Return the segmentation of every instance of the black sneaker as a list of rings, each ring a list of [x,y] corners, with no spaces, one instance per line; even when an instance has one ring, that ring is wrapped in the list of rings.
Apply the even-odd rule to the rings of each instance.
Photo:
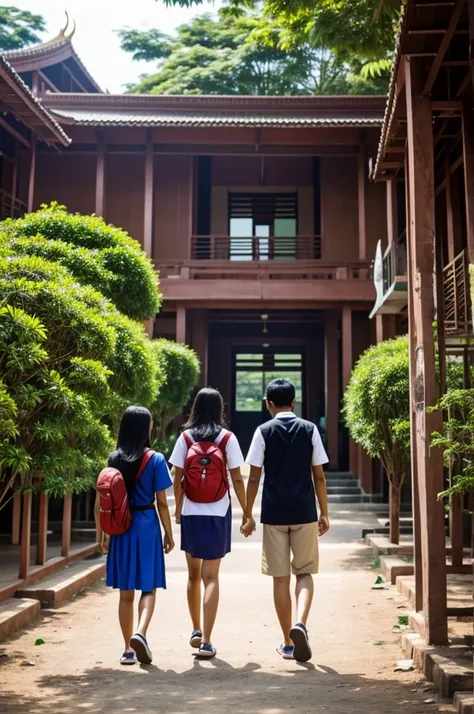
[[[312,656],[312,651],[309,642],[307,628],[302,622],[297,622],[290,631],[290,637],[294,645],[294,659],[299,662],[306,662],[310,660]]]

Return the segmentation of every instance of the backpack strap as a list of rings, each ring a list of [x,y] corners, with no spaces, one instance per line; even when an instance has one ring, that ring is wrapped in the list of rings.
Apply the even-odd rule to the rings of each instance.
[[[188,450],[190,449],[194,442],[186,431],[185,430],[182,434],[186,445]]]
[[[227,432],[216,446],[218,446],[222,452],[225,459],[226,459],[226,447],[232,435],[232,432]]]
[[[144,470],[155,453],[152,449],[148,449],[143,455],[140,467],[135,478],[135,483],[137,482],[140,476]]]

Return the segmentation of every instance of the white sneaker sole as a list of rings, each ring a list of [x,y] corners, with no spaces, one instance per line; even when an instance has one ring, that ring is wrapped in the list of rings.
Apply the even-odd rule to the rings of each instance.
[[[140,636],[133,635],[130,641],[130,646],[135,652],[137,656],[138,661],[143,664],[152,664],[152,654],[150,649],[144,642]]]
[[[312,656],[312,652],[307,635],[301,627],[295,626],[290,630],[290,637],[294,645],[294,659],[299,662],[306,662],[310,660]]]

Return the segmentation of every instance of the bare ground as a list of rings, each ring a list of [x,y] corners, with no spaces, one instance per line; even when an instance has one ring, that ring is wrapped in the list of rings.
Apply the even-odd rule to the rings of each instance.
[[[212,662],[196,662],[187,644],[191,628],[187,613],[185,587],[186,579],[184,557],[178,549],[168,558],[168,591],[159,593],[157,608],[149,636],[155,659],[152,666],[119,667],[122,644],[116,616],[117,595],[99,584],[55,611],[43,611],[42,617],[0,648],[0,714],[60,714],[122,712],[182,714],[196,710],[237,714],[327,714],[354,714],[369,712],[376,714],[451,712],[453,707],[441,703],[418,672],[394,672],[396,661],[403,658],[399,636],[391,631],[399,614],[404,614],[403,601],[393,589],[378,591],[370,589],[375,579],[368,551],[358,541],[362,524],[370,520],[365,514],[348,509],[333,512],[332,530],[321,543],[321,573],[317,578],[316,597],[309,625],[314,654],[313,662],[305,665],[280,660],[275,651],[281,639],[272,604],[271,580],[260,575],[260,533],[252,540],[241,540],[235,521],[235,549],[222,566],[221,605],[214,637],[219,656]],[[38,647],[33,643],[40,636],[46,643]]]

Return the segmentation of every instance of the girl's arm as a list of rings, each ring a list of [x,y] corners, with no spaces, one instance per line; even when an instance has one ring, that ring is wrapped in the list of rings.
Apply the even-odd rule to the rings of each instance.
[[[173,467],[174,475],[174,485],[175,507],[175,515],[176,523],[179,524],[180,522],[182,505],[183,497],[182,480],[183,468]]]
[[[100,549],[102,553],[107,553],[108,547],[108,542],[109,538],[102,530],[100,524],[100,497],[98,492],[96,492],[96,497],[94,510],[96,531],[96,539]]]
[[[164,541],[164,550],[166,554],[170,553],[175,546],[172,532],[171,519],[167,502],[166,491],[163,490],[156,492],[157,507],[160,520],[165,532]]]
[[[242,509],[243,514],[244,518],[246,514],[246,498],[244,481],[243,480],[240,467],[229,469],[236,496]]]

